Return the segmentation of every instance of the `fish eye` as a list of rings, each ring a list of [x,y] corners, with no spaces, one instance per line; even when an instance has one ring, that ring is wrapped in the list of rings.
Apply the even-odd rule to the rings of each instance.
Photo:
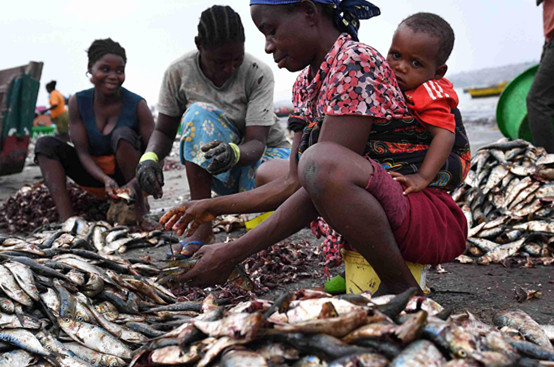
[[[469,355],[468,354],[465,350],[461,349],[457,351],[457,355],[461,358],[465,358]]]

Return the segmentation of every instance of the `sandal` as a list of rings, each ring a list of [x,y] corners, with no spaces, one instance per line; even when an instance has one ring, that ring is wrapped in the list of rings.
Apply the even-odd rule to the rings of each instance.
[[[166,255],[168,259],[172,259],[179,260],[186,259],[192,257],[194,254],[191,255],[177,254],[174,253],[172,248],[169,249],[171,250],[167,252]],[[178,243],[182,244],[181,251],[189,245],[198,245],[201,247],[205,244],[201,241],[194,240],[192,241],[186,242],[182,240]]]

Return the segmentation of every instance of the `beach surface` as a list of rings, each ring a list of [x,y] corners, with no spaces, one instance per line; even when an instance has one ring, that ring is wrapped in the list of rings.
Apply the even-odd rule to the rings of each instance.
[[[486,266],[453,262],[430,270],[427,277],[427,284],[431,292],[429,296],[444,306],[450,306],[457,312],[469,311],[490,324],[493,314],[502,309],[519,308],[528,313],[538,322],[544,324],[554,324],[554,272],[552,266],[539,266],[531,268],[520,266],[513,267],[496,264]],[[496,126],[491,109],[496,105],[496,98],[473,103],[478,106],[477,111],[466,108],[466,114],[461,107],[473,154],[482,146],[503,137]],[[150,199],[152,217],[158,218],[168,209],[189,198],[189,191],[184,170],[177,169],[164,172],[165,182],[163,199],[157,200]],[[22,173],[6,176],[0,176],[0,202],[4,202],[25,184],[31,184],[42,180],[40,169],[35,165],[28,165]],[[278,288],[267,294],[265,298],[274,298],[285,289],[297,289],[309,287],[321,287],[326,279],[320,276],[312,276]],[[155,261],[162,261],[165,257],[166,248],[148,248],[138,250],[128,256],[150,256]],[[285,240],[292,243],[304,241],[317,245],[322,241],[315,238],[308,229],[304,229]],[[517,302],[515,290],[520,288],[542,292],[542,297],[521,302]],[[216,235],[217,241],[231,240],[245,233],[241,228],[230,233],[220,233]],[[330,270],[331,275],[340,274],[345,267],[341,266]],[[462,93],[460,107],[472,102],[464,100]],[[321,274],[321,267],[314,270],[313,274]],[[178,157],[172,156],[172,160],[178,163]]]

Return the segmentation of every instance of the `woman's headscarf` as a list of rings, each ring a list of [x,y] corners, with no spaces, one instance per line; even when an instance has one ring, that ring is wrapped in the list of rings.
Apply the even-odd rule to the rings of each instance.
[[[369,2],[364,0],[312,0],[314,2],[333,6],[334,10],[334,22],[340,29],[347,32],[357,41],[358,39],[357,34],[359,27],[359,20],[368,19],[372,17],[380,15],[380,9],[376,6]],[[303,0],[250,0],[250,5],[278,5],[298,3]]]

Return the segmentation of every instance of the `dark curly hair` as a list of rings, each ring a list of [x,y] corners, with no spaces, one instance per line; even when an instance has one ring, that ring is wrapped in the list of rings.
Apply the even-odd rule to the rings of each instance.
[[[453,49],[455,37],[453,29],[448,22],[438,15],[432,13],[420,12],[412,15],[403,20],[399,25],[406,25],[414,31],[417,32],[423,32],[431,35],[437,38],[439,42],[439,51],[437,57],[438,66],[446,63]]]
[[[57,83],[57,82],[53,80],[46,84],[47,91],[48,90],[55,90]]]
[[[106,39],[99,39],[94,41],[91,45],[87,51],[89,66],[93,64],[105,55],[108,54],[113,54],[121,57],[126,65],[126,54],[125,49],[117,42],[113,41],[110,37]]]
[[[205,47],[217,47],[230,42],[244,43],[245,37],[243,25],[239,14],[234,11],[230,6],[223,6],[215,5],[202,12],[198,26],[198,33],[197,40],[199,44]]]

